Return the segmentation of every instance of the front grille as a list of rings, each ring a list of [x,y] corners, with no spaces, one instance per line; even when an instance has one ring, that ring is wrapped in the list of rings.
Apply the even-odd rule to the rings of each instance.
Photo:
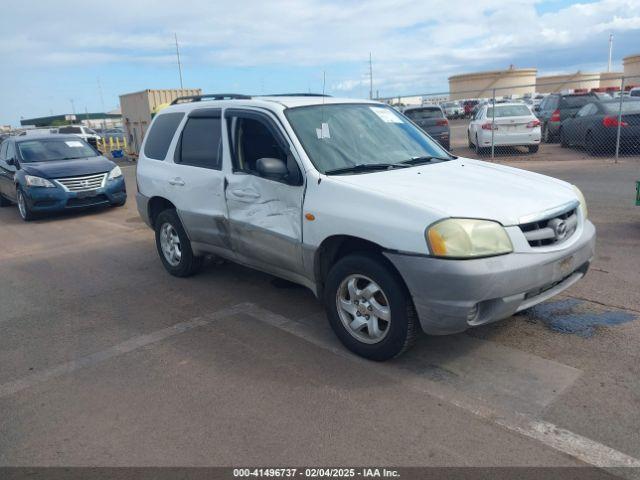
[[[531,247],[538,247],[549,246],[561,243],[569,239],[575,233],[578,222],[577,209],[575,208],[556,216],[534,222],[523,224],[519,226],[528,242]]]
[[[75,177],[59,178],[55,180],[71,192],[80,192],[96,190],[102,187],[104,183],[107,173],[100,173],[92,175]]]
[[[94,197],[78,198],[69,199],[67,203],[67,208],[80,207],[85,207],[99,205],[109,202],[108,198],[104,195],[99,195]]]

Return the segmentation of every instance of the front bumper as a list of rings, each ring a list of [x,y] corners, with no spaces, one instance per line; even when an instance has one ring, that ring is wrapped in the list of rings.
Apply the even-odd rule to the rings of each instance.
[[[466,260],[450,260],[388,252],[385,254],[402,276],[412,296],[422,328],[427,334],[440,335],[460,332],[469,328],[503,319],[554,296],[573,285],[586,274],[594,254],[595,242],[595,228],[589,221],[585,221],[579,238],[568,247],[557,251],[513,253],[489,258]]]
[[[37,187],[33,188],[24,188],[23,190],[26,201],[31,210],[35,212],[51,212],[96,206],[121,204],[125,202],[127,197],[125,182],[123,176],[113,180],[107,181],[104,186],[92,192],[90,196],[84,195],[81,193],[71,191],[67,191],[60,187],[50,188]]]

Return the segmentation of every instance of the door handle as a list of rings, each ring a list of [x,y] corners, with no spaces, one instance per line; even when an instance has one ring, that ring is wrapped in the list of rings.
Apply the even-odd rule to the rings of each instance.
[[[233,195],[239,198],[243,198],[256,199],[260,198],[260,194],[254,190],[248,189],[234,189],[230,191]]]
[[[169,181],[169,184],[175,186],[184,186],[185,184],[185,182],[180,178],[177,177]]]

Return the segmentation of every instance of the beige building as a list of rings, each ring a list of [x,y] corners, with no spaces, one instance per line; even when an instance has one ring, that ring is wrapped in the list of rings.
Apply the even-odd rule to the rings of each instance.
[[[473,73],[457,75],[449,77],[449,81],[450,99],[455,100],[474,98],[490,98],[493,94],[493,89],[496,89],[496,97],[514,96],[519,97],[526,95],[532,95],[535,91],[537,69],[533,68],[521,69],[516,69],[513,66],[506,70]]]
[[[554,93],[566,90],[588,90],[600,88],[600,73],[584,73],[579,71],[574,73],[539,77],[536,80],[536,91],[539,93]]]
[[[156,112],[158,108],[170,103],[178,97],[198,95],[202,94],[201,89],[180,89],[148,90],[126,94],[120,96],[120,106],[124,131],[129,145],[129,153],[137,155],[141,144],[147,129],[152,119],[152,114]]]
[[[626,78],[625,83],[628,85],[633,85],[640,86],[640,54],[636,55],[628,56],[623,59],[623,63],[624,75]]]
[[[621,83],[621,77],[623,76],[623,72],[601,72],[600,75],[599,85],[600,89],[613,88],[617,87],[619,90]]]

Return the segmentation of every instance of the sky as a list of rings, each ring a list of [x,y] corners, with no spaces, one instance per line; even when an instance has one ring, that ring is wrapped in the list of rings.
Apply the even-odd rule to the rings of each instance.
[[[260,94],[294,92],[323,92],[337,96],[364,98],[369,96],[369,52],[372,56],[374,92],[386,97],[447,91],[449,75],[486,70],[536,67],[540,75],[579,71],[606,71],[609,33],[614,34],[613,69],[622,71],[622,57],[640,53],[640,0],[600,0],[576,2],[564,0],[269,0],[203,1],[112,0],[108,2],[24,0],[19,2],[3,0],[0,6],[0,124],[18,125],[21,118],[56,114],[107,111],[118,107],[120,94],[149,89],[180,88],[175,52],[174,33],[179,39],[184,88],[200,88],[206,93],[231,93]]]

